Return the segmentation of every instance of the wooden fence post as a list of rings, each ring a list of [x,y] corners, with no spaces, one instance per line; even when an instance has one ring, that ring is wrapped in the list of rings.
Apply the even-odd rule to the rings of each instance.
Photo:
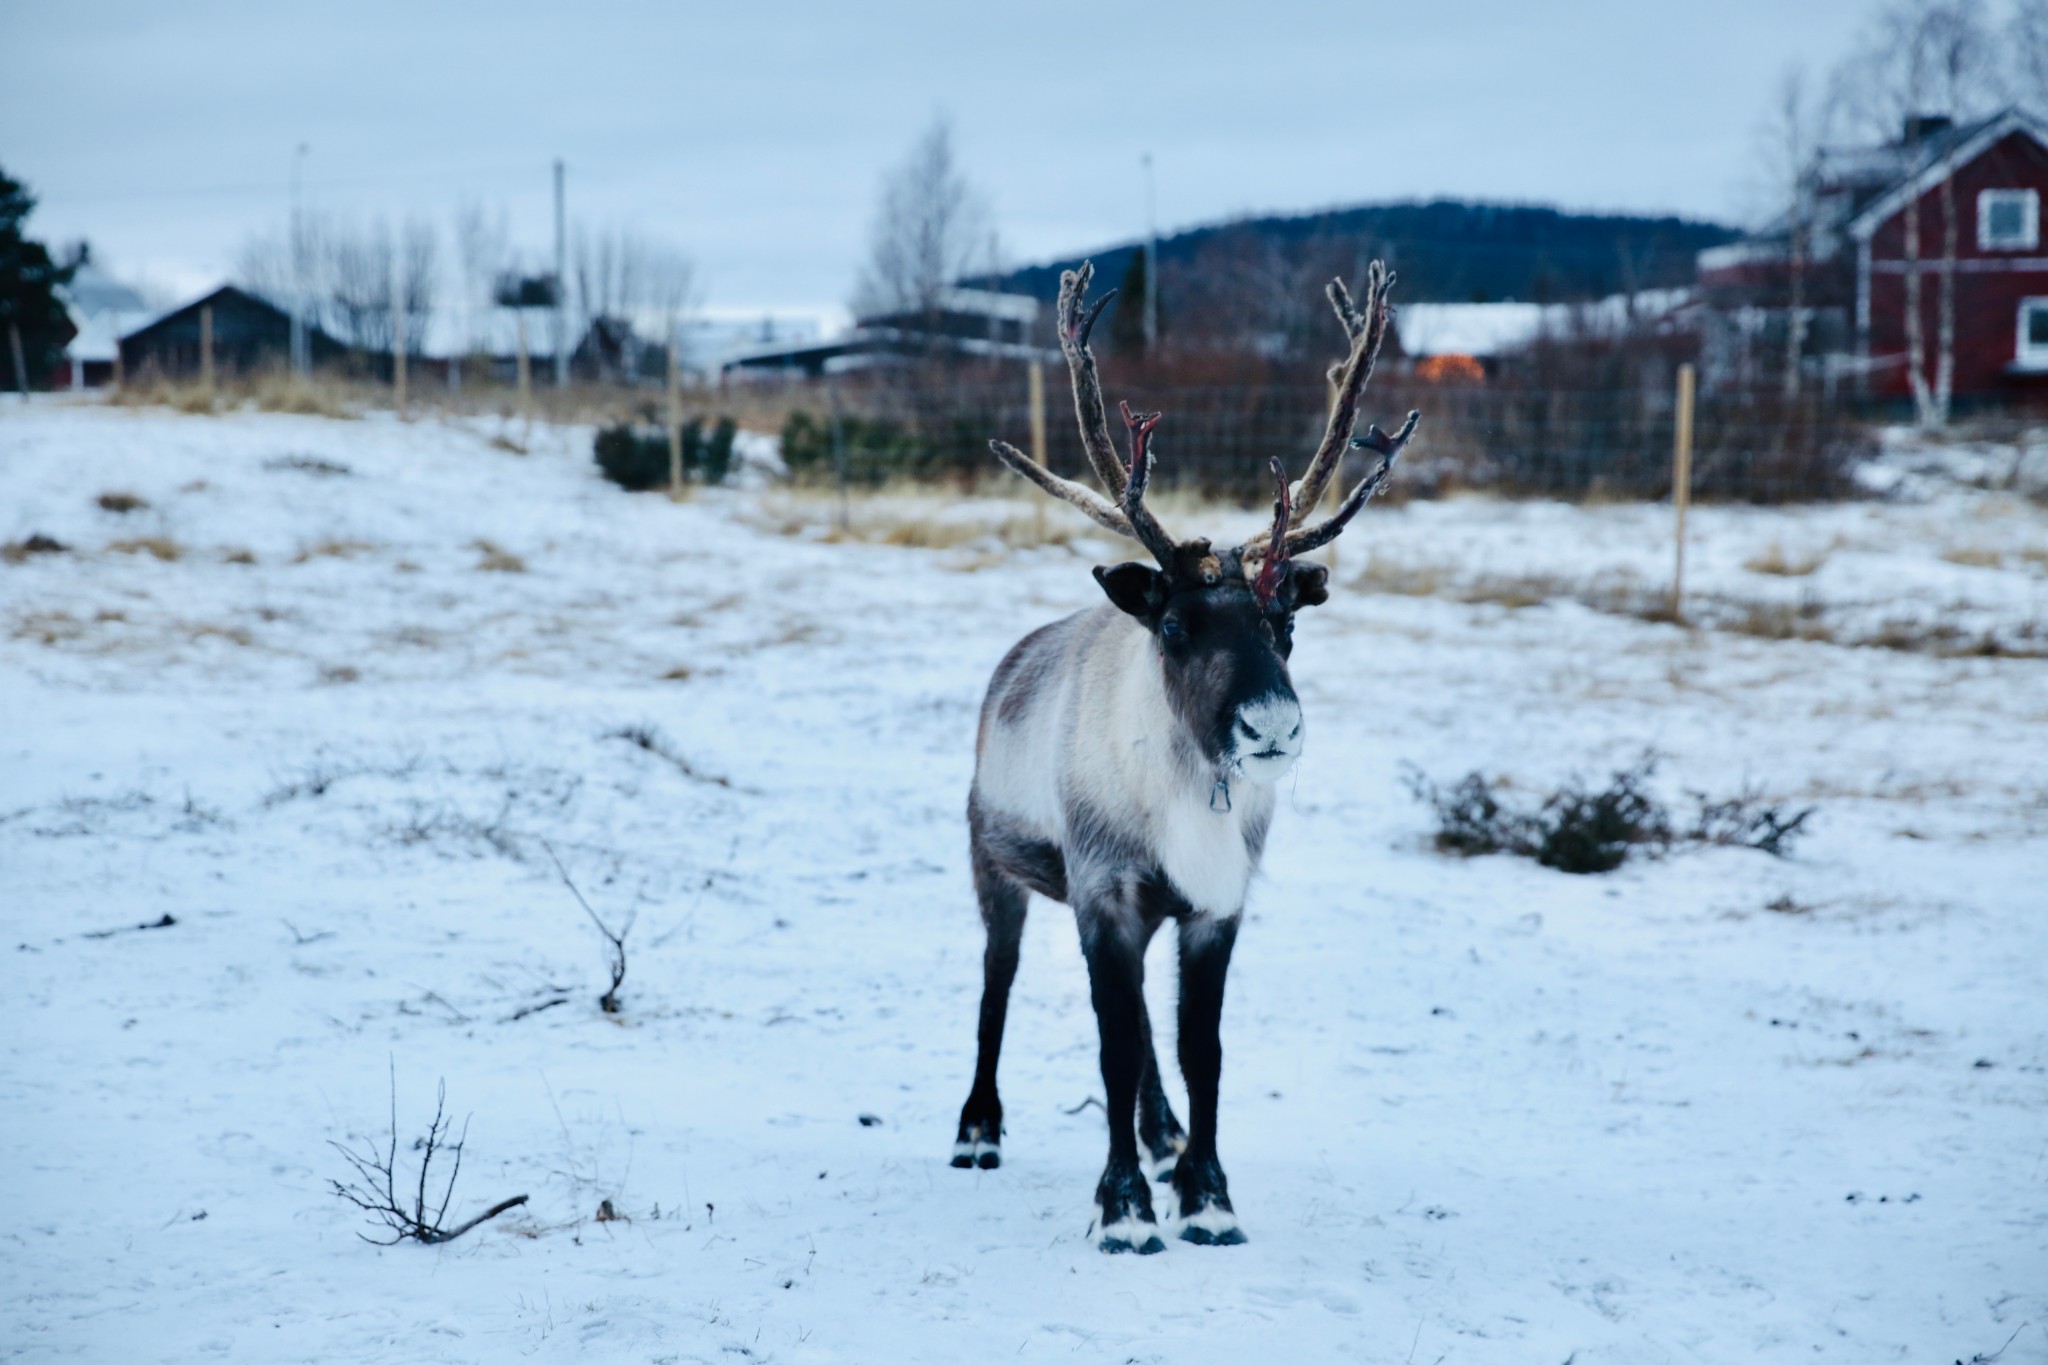
[[[531,410],[531,362],[524,308],[516,308],[515,312],[517,344],[516,363],[516,375],[519,405],[524,427],[521,444],[530,446]]]
[[[201,351],[201,386],[209,402],[214,394],[215,380],[213,312],[211,305],[204,305],[200,311]]]
[[[672,332],[667,347],[667,415],[670,467],[670,497],[678,502],[683,496],[682,437],[682,410],[678,348]]]
[[[393,326],[393,343],[394,397],[397,414],[401,420],[405,419],[407,404],[407,383],[406,350],[407,346],[405,310],[402,292],[394,287]]]
[[[1676,513],[1676,541],[1671,613],[1674,621],[1684,622],[1683,599],[1686,519],[1690,499],[1695,391],[1695,366],[1685,362],[1678,368],[1674,455],[1673,496]]]

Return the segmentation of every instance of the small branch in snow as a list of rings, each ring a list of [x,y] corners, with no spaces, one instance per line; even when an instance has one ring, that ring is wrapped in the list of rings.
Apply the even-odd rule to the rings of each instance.
[[[1073,1107],[1063,1109],[1062,1112],[1070,1116],[1078,1115],[1091,1106],[1106,1111],[1104,1104],[1098,1097],[1091,1095]]]
[[[619,931],[614,932],[589,904],[552,848],[544,839],[539,843],[554,865],[561,880],[611,947],[610,987],[599,999],[600,1008],[607,1014],[620,1013],[618,992],[625,978],[627,967],[625,940],[637,917],[637,913],[629,916]]]
[[[394,1064],[392,1068],[390,1137],[385,1151],[358,1152],[338,1142],[329,1142],[348,1161],[359,1179],[353,1182],[330,1180],[331,1192],[369,1214],[375,1223],[393,1234],[386,1240],[358,1232],[358,1236],[375,1245],[393,1245],[408,1239],[430,1245],[453,1241],[477,1226],[527,1202],[525,1193],[498,1202],[482,1213],[450,1229],[443,1224],[459,1172],[468,1122],[451,1142],[452,1120],[445,1116],[445,1081],[437,1083],[437,1106],[428,1133],[413,1144],[421,1153],[418,1178],[409,1210],[396,1191],[397,1132]],[[452,1166],[436,1206],[430,1212],[426,1204],[434,1157],[452,1155]]]
[[[149,922],[103,930],[83,932],[80,937],[87,939],[107,939],[123,933],[149,930],[174,926],[178,921],[166,911],[157,921]]]
[[[667,761],[690,779],[730,789],[733,784],[729,778],[700,771],[678,752],[665,736],[649,724],[627,726],[610,733],[605,737],[624,740]]]
[[[522,1007],[507,1017],[503,1022],[510,1023],[568,1002],[570,996],[562,995],[545,1001]]]

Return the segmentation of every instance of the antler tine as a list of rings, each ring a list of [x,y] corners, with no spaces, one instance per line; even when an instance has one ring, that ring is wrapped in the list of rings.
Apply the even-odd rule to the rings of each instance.
[[[1338,389],[1322,439],[1305,475],[1293,490],[1293,522],[1298,525],[1316,507],[1330,479],[1335,476],[1357,422],[1359,401],[1369,380],[1386,333],[1389,315],[1389,294],[1395,278],[1382,261],[1373,260],[1366,269],[1366,306],[1361,314],[1340,279],[1334,279],[1325,291],[1350,343],[1348,354],[1331,372]]]
[[[1163,567],[1172,572],[1176,565],[1175,542],[1144,503],[1153,461],[1150,445],[1151,435],[1163,413],[1134,414],[1127,402],[1120,402],[1120,411],[1126,427],[1131,451],[1131,463],[1119,505],[1130,526],[1130,532],[1153,553]]]
[[[1273,523],[1266,556],[1254,583],[1254,592],[1262,608],[1270,607],[1279,579],[1279,571],[1288,558],[1285,541],[1291,512],[1291,494],[1284,463],[1277,456],[1268,458],[1276,486]]]
[[[1105,528],[1125,537],[1141,540],[1128,518],[1099,494],[1083,485],[1054,474],[1012,445],[999,440],[991,440],[990,448],[1004,464],[1048,493],[1075,506]]]
[[[1121,499],[1127,481],[1111,437],[1096,364],[1088,343],[1095,321],[1117,292],[1113,289],[1084,309],[1086,292],[1093,275],[1092,262],[1085,261],[1076,269],[1062,272],[1056,312],[1060,344],[1068,366],[1082,444],[1096,476],[1112,499]]]
[[[1419,422],[1420,412],[1411,410],[1401,428],[1391,436],[1372,424],[1366,435],[1351,442],[1353,448],[1372,450],[1382,456],[1380,464],[1347,494],[1336,511],[1321,523],[1291,531],[1279,544],[1282,557],[1289,558],[1320,548],[1341,534],[1349,522],[1386,483],[1395,461],[1413,434]],[[1262,545],[1253,540],[1240,549],[1246,563],[1268,559],[1272,554],[1271,544]],[[1266,575],[1262,567],[1260,579]]]

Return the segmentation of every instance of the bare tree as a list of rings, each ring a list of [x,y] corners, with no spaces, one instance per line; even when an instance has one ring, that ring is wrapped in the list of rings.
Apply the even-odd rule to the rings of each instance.
[[[459,206],[454,217],[454,236],[459,283],[458,293],[465,346],[474,352],[486,349],[487,337],[484,321],[494,304],[494,289],[499,276],[508,269],[510,261],[508,217],[502,204],[490,212],[478,201],[468,201]]]
[[[439,232],[431,220],[424,217],[408,217],[399,230],[397,241],[397,275],[395,284],[398,305],[405,314],[406,333],[414,350],[423,348],[435,310],[439,284]]]
[[[1887,139],[1909,133],[1917,119],[1935,115],[1957,121],[1989,112],[2005,84],[1998,52],[1980,0],[1894,0],[1877,17],[1862,44],[1836,73],[1836,94],[1844,111],[1868,134]],[[1917,197],[1903,208],[1904,318],[1909,380],[1920,425],[1929,428],[1945,427],[1950,412],[1954,364],[1956,256],[1960,239],[1952,165],[1945,165],[1939,186],[1942,240],[1938,283],[1936,357],[1931,375],[1927,365],[1924,306],[1922,205]]]
[[[2000,43],[2006,55],[2008,99],[2039,115],[2048,115],[2048,0],[2016,0]]]
[[[1769,202],[1782,214],[1786,233],[1787,296],[1785,350],[1781,387],[1784,398],[1793,399],[1799,395],[1808,323],[1808,289],[1814,251],[1815,155],[1824,139],[1833,104],[1825,98],[1816,99],[1803,70],[1794,65],[1783,74],[1770,114],[1760,132],[1760,165]]]
[[[947,288],[990,258],[993,239],[985,200],[966,178],[958,163],[950,120],[940,115],[926,129],[903,162],[885,176],[870,236],[869,255],[859,277],[853,302],[855,314],[906,313],[937,314]]]
[[[616,226],[591,230],[578,226],[571,270],[578,304],[593,333],[595,357],[601,378],[608,378],[615,367],[629,380],[639,375],[639,339],[645,335],[671,339],[694,302],[694,268],[689,258],[675,249]]]

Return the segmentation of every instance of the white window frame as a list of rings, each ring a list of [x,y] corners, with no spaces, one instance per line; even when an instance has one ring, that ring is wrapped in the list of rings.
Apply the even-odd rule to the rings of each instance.
[[[2028,333],[2029,314],[2037,311],[2048,312],[2048,297],[2036,296],[2021,299],[2018,307],[2015,359],[2015,369],[2048,371],[2048,343],[2030,344]]]
[[[1977,197],[1977,245],[1981,251],[2023,251],[2038,249],[2040,234],[2040,199],[2038,191],[2031,189],[2004,188],[1981,190]],[[2023,230],[2018,240],[1995,241],[1990,236],[1991,206],[1997,200],[2017,200],[2022,208]]]

